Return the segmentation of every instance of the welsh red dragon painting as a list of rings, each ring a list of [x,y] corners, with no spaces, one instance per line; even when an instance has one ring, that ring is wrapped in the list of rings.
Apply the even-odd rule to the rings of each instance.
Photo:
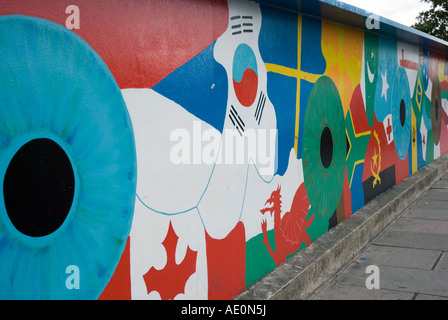
[[[277,265],[279,265],[285,261],[287,256],[299,250],[300,245],[304,242],[307,246],[311,244],[311,239],[305,228],[310,227],[314,219],[314,213],[307,219],[310,204],[306,194],[305,186],[303,183],[298,189],[295,195],[290,211],[282,215],[281,185],[273,192],[265,204],[266,206],[271,205],[271,207],[265,207],[259,211],[264,215],[269,212],[274,216],[275,248],[271,247],[268,237],[266,220],[263,220],[261,226],[264,237],[262,242],[266,245],[267,250]]]

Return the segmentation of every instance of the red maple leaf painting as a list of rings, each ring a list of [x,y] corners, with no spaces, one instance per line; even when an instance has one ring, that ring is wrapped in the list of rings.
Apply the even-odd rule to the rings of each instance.
[[[196,272],[196,267],[197,251],[194,251],[187,247],[187,251],[184,260],[179,264],[176,263],[175,256],[177,245],[179,238],[175,232],[170,221],[168,232],[165,239],[162,243],[165,248],[167,255],[167,261],[165,266],[162,270],[158,270],[153,267],[143,276],[148,293],[156,290],[160,295],[162,300],[172,300],[180,293],[184,293],[186,283],[192,274]]]

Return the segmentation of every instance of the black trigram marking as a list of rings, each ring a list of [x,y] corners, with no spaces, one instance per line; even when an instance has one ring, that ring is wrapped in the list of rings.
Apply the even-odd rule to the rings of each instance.
[[[242,136],[243,131],[244,133],[245,124],[241,118],[238,113],[232,105],[231,108],[229,115],[230,120],[238,131],[241,136]]]
[[[230,18],[232,25],[231,27],[232,31],[232,35],[238,35],[242,33],[252,33],[253,31],[253,25],[252,21],[253,17],[251,16],[244,16],[236,15],[238,16],[233,16]]]
[[[259,126],[263,114],[266,101],[266,97],[264,93],[262,92],[261,91],[257,106],[254,116]]]

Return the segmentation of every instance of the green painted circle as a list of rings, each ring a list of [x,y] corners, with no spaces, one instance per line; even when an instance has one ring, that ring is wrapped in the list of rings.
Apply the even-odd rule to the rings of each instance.
[[[347,148],[345,122],[342,104],[337,88],[333,81],[326,76],[322,76],[314,85],[309,98],[305,114],[302,140],[304,181],[310,203],[317,215],[326,218],[332,215],[338,204],[342,193],[346,166],[346,152]],[[329,139],[322,139],[322,134],[329,129],[331,133],[333,147],[330,166],[327,164],[321,155],[326,146],[322,146],[322,142]]]

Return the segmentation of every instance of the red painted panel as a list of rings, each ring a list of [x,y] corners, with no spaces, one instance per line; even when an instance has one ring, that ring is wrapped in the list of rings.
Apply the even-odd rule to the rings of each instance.
[[[228,23],[228,9],[226,0],[198,0],[184,1],[162,0],[136,0],[132,1],[112,0],[77,0],[75,4],[80,8],[80,29],[74,31],[86,41],[98,53],[108,66],[116,80],[120,88],[150,88],[177,68],[185,63],[204,49],[220,36],[226,30]],[[0,5],[0,15],[18,14],[39,17],[58,23],[65,26],[67,18],[71,15],[66,13],[66,8],[70,5],[74,5],[73,1],[62,0],[46,1],[22,0],[20,1],[3,1]]]
[[[233,298],[245,288],[245,258],[246,254],[245,247],[245,231],[243,223],[239,222],[235,228],[231,231],[227,237],[221,240],[214,239],[206,233],[206,238],[209,286],[208,292],[210,300],[224,300]]]
[[[101,295],[100,294],[99,300],[131,300],[131,286],[130,263],[130,238],[128,238],[125,249],[120,260],[118,265],[111,279]]]

